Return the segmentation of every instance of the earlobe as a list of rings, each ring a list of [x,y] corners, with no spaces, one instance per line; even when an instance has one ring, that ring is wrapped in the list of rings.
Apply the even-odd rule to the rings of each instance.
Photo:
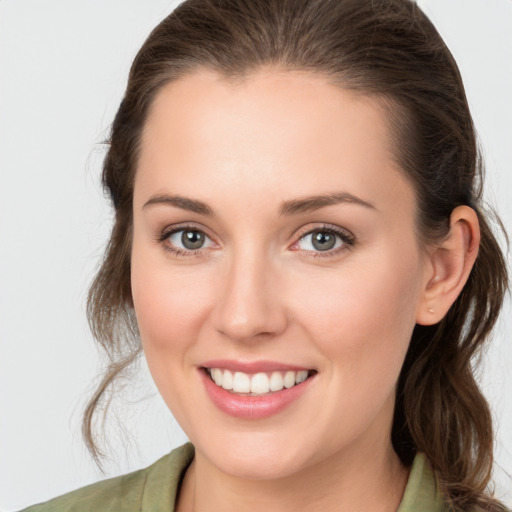
[[[467,206],[460,206],[454,209],[450,217],[450,229],[448,234],[440,243],[433,247],[428,257],[430,263],[424,286],[422,299],[419,303],[416,320],[419,325],[432,325],[441,321],[457,298],[466,283],[477,256],[480,239],[480,232],[477,214],[473,209]]]

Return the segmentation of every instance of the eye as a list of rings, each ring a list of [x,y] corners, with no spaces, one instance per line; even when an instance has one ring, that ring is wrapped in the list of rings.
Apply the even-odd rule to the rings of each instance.
[[[340,229],[321,227],[310,231],[303,235],[292,247],[294,249],[317,253],[325,253],[326,256],[330,254],[335,253],[349,246],[354,245],[354,239],[352,235]]]
[[[199,251],[203,249],[215,246],[214,242],[201,230],[192,228],[187,228],[183,229],[176,229],[170,232],[165,232],[162,234],[161,241],[165,243],[166,249],[176,253],[181,254]]]
[[[321,230],[316,230],[300,238],[298,244],[298,248],[302,250],[315,251],[328,251],[340,247],[343,242],[339,235],[331,231]]]

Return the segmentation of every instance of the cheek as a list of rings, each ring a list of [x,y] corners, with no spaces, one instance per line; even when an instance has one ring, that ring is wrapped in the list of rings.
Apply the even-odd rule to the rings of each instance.
[[[211,296],[211,290],[206,286],[200,286],[199,282],[209,283],[201,276],[197,279],[190,279],[190,274],[178,267],[169,265],[166,255],[143,247],[139,248],[135,242],[132,253],[132,296],[144,353],[152,377],[162,397],[178,422],[189,432],[189,415],[187,401],[191,391],[187,387],[193,367],[191,357],[200,332],[204,325]],[[201,273],[198,266],[195,270]]]
[[[415,323],[416,300],[419,292],[418,267],[415,257],[407,261],[394,259],[392,252],[387,256],[380,250],[378,258],[345,267],[338,272],[328,272],[323,279],[318,277],[304,291],[297,317],[302,319],[302,327],[321,355],[323,363],[319,369],[323,374],[331,392],[323,397],[324,406],[318,416],[318,422],[337,427],[328,429],[332,442],[347,443],[350,436],[355,436],[373,425],[380,425],[380,429],[373,430],[373,436],[389,429],[394,407],[394,392]]]
[[[320,350],[329,360],[342,378],[362,378],[376,389],[385,381],[393,384],[401,368],[415,323],[415,314],[420,293],[420,261],[413,249],[409,258],[400,257],[391,249],[381,248],[365,257],[357,259],[336,271],[317,276],[314,283],[308,282],[307,293],[302,294],[299,317],[303,319],[303,325]]]
[[[182,287],[185,283],[168,275],[161,275],[151,270],[138,273],[135,269],[132,275],[132,289],[135,309],[143,342],[149,341],[156,344],[163,343],[168,344],[169,339],[175,333],[181,333],[191,327],[199,314],[198,305],[201,301],[198,291],[193,291]]]
[[[186,354],[186,350],[197,338],[197,333],[204,323],[211,293],[207,285],[209,281],[206,277],[202,278],[200,266],[196,267],[196,277],[191,280],[189,274],[178,266],[171,266],[164,255],[157,251],[138,247],[135,243],[132,253],[132,296],[143,347],[150,368],[156,380],[155,370],[158,365],[170,366],[182,363]]]

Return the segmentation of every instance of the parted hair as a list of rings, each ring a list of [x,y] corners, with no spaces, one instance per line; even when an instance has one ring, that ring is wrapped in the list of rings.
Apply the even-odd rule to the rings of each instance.
[[[102,180],[115,209],[115,221],[102,263],[89,291],[87,312],[92,332],[109,357],[109,366],[84,412],[83,433],[90,451],[99,463],[103,455],[97,443],[94,418],[108,407],[109,397],[116,381],[142,352],[133,309],[130,278],[133,190],[142,130],[153,100],[165,84],[201,69],[210,69],[228,78],[243,79],[265,66],[323,74],[341,88],[380,99],[388,121],[397,163],[414,188],[417,200],[417,230],[421,243],[434,244],[448,234],[450,214],[458,205],[468,205],[477,212],[481,233],[479,253],[466,285],[442,321],[432,326],[416,325],[398,382],[392,436],[393,447],[405,465],[410,465],[417,451],[424,452],[439,477],[448,506],[455,510],[505,510],[487,491],[493,467],[493,431],[490,410],[475,378],[476,361],[496,322],[508,284],[506,263],[494,232],[503,229],[499,220],[482,200],[483,164],[460,72],[441,36],[419,7],[412,0],[186,0],[152,31],[132,63],[127,87],[111,128]]]

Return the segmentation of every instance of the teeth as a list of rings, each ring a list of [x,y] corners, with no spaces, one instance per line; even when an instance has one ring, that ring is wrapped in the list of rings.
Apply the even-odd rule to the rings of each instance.
[[[260,394],[268,393],[270,389],[270,384],[268,376],[264,373],[259,373],[252,376],[250,383],[250,392]]]
[[[297,371],[290,371],[282,372],[276,371],[268,374],[266,373],[248,374],[241,372],[232,373],[231,371],[218,368],[206,369],[216,385],[227,390],[231,390],[235,393],[249,393],[259,395],[282,390],[284,388],[290,388],[305,381],[308,376],[308,370]]]
[[[283,382],[283,378],[280,372],[274,372],[271,374],[270,381],[270,390],[273,391],[277,391],[282,390],[284,386]]]
[[[295,383],[298,384],[306,380],[308,376],[308,371],[306,370],[302,371],[297,372],[297,374],[295,378]]]
[[[219,368],[215,368],[211,370],[211,376],[214,381],[218,386],[222,386],[223,378],[222,370],[218,369]]]
[[[233,376],[231,372],[227,370],[226,371],[222,373],[222,381],[221,386],[225,389],[230,391],[233,387]]]
[[[251,381],[250,376],[246,374],[241,372],[235,372],[233,380],[233,391],[237,393],[249,393],[251,390]]]
[[[291,371],[287,371],[285,375],[283,380],[284,384],[284,387],[289,388],[293,387],[295,384],[295,372]]]

